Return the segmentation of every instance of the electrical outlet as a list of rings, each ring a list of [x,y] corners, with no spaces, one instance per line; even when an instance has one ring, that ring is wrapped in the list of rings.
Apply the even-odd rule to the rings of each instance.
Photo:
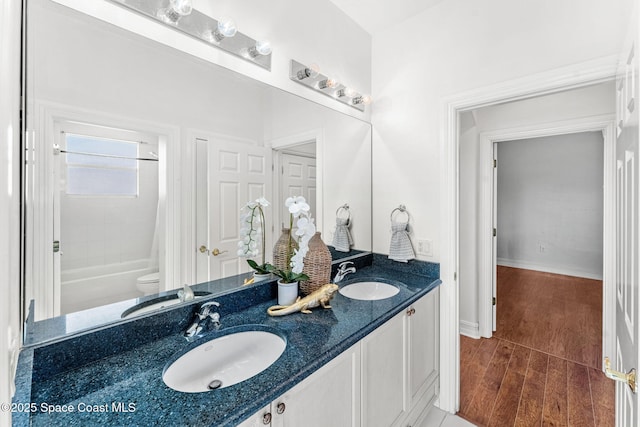
[[[433,256],[433,242],[430,240],[417,240],[417,253],[421,255],[429,256]]]
[[[539,245],[539,252],[541,253],[545,253],[546,251],[546,243],[544,242],[539,241],[538,243]]]

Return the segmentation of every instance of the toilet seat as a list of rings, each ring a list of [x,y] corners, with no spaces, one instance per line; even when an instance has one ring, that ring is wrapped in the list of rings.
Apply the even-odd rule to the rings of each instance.
[[[139,277],[137,280],[138,283],[146,283],[159,282],[159,272],[154,272],[156,273],[152,273]]]
[[[137,278],[136,283],[136,288],[142,292],[146,295],[150,295],[155,294],[159,292],[159,272],[154,272]]]

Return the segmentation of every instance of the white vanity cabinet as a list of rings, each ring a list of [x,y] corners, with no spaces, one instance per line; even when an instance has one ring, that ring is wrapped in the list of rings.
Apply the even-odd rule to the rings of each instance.
[[[346,351],[247,420],[239,427],[259,427],[263,426],[284,427],[324,427],[328,426],[353,427],[367,427],[414,426],[425,415],[439,392],[439,289],[436,288],[384,324]]]
[[[353,427],[360,426],[360,389],[360,344],[357,343],[280,397],[247,420],[240,424],[240,427],[264,427],[265,425],[275,427],[324,427],[328,426]]]
[[[439,289],[436,288],[363,339],[361,345],[363,370],[362,375],[363,426],[371,427],[412,426],[429,406],[438,394],[439,302]]]

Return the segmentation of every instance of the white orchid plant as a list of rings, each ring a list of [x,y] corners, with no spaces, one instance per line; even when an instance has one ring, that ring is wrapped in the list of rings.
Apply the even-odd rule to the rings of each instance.
[[[269,274],[268,265],[265,261],[265,240],[263,234],[264,224],[265,226],[264,208],[271,205],[263,196],[253,201],[248,203],[241,208],[240,221],[240,233],[241,239],[238,243],[238,256],[250,258],[262,254],[261,265],[251,259],[246,260],[250,267],[259,274]],[[258,248],[261,244],[261,250]]]
[[[299,196],[286,198],[285,205],[289,212],[289,232],[287,249],[286,254],[286,264],[289,268],[281,269],[276,269],[273,265],[267,264],[267,270],[280,278],[282,282],[287,283],[309,280],[308,276],[302,272],[304,267],[304,259],[309,249],[309,242],[314,235],[316,231],[315,225],[310,213],[310,207],[303,196]],[[299,244],[296,249],[293,244],[294,239]],[[296,227],[294,236],[294,218]]]

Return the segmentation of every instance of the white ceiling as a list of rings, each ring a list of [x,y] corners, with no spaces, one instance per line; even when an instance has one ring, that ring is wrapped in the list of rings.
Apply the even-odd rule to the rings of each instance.
[[[329,0],[348,15],[369,33],[373,34],[394,24],[405,20],[445,0]]]

